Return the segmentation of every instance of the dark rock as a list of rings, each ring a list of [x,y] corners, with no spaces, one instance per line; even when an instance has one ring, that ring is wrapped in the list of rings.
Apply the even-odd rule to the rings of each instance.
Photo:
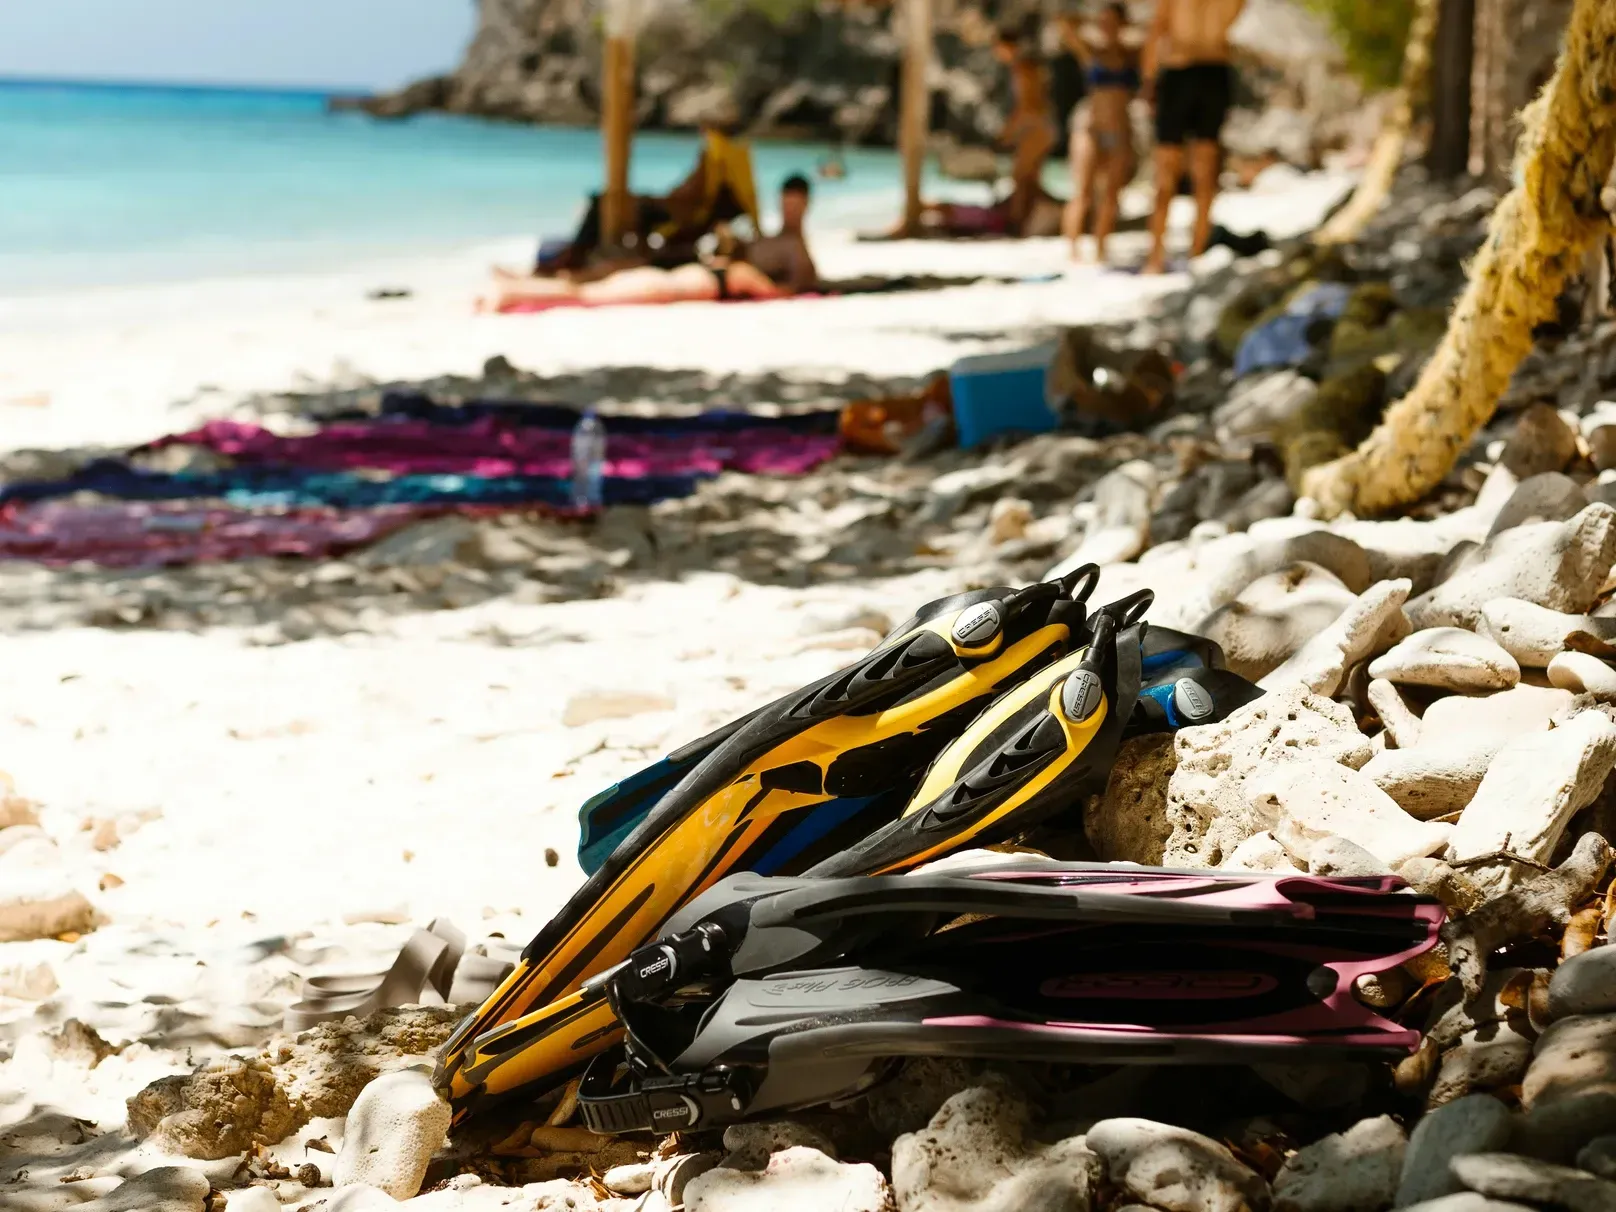
[[[1455,1158],[1451,1164],[1455,1176],[1468,1188],[1488,1197],[1547,1205],[1573,1212],[1616,1212],[1616,1184],[1578,1170],[1508,1153],[1480,1153]]]
[[[1577,482],[1556,470],[1532,475],[1521,482],[1500,511],[1489,533],[1489,538],[1505,530],[1531,522],[1562,521],[1573,517],[1589,504],[1588,496]]]
[[[1556,409],[1549,404],[1539,403],[1531,406],[1521,415],[1507,443],[1500,464],[1522,480],[1548,473],[1562,471],[1577,455],[1578,445],[1577,434]]]

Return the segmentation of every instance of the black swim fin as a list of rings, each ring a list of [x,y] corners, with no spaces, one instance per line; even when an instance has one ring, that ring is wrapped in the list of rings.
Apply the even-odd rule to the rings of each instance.
[[[1147,590],[1095,611],[1086,646],[1037,672],[994,702],[936,759],[903,815],[857,844],[813,866],[807,875],[832,876],[899,872],[961,849],[1003,841],[1027,831],[1059,811],[1081,808],[1085,796],[1103,788],[1135,704],[1140,685],[1141,617],[1154,598]]]
[[[657,946],[644,948],[601,983],[629,1032],[624,1054],[595,1061],[579,1091],[585,1122],[596,1131],[674,1131],[846,1098],[878,1080],[894,1057],[921,1055],[1016,1059],[1056,1063],[1220,1063],[1400,1057],[1419,1040],[1355,1000],[1350,989],[1358,976],[1391,968],[1433,946],[1444,917],[1440,903],[1405,892],[1395,878],[1344,880],[1018,860],[975,868],[900,877],[829,881],[736,879],[691,907]]]

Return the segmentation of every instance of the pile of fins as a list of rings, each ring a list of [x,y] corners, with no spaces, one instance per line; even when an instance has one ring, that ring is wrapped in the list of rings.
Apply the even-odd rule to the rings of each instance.
[[[906,875],[839,879],[731,876],[674,916],[661,938],[597,982],[627,1034],[624,1046],[593,1061],[578,1089],[583,1120],[596,1132],[673,1132],[846,1099],[879,1080],[896,1058],[921,1055],[1089,1064],[1200,1063],[1401,1058],[1417,1048],[1420,1033],[1390,1023],[1352,996],[1355,979],[1396,966],[1434,946],[1445,915],[1439,901],[1409,893],[1395,877],[1335,879],[1060,862],[1020,855]]]
[[[807,877],[811,886],[898,875],[958,851],[1014,841],[1045,823],[1080,823],[1085,797],[1103,790],[1118,749],[1127,736],[1219,720],[1262,692],[1224,668],[1221,653],[1211,641],[1143,623],[1153,596],[1148,591],[1090,610],[1099,570],[1087,565],[1058,582],[972,591],[926,604],[860,660],[696,741],[589,801],[581,812],[580,860],[588,880],[536,936],[500,987],[459,1025],[440,1053],[435,1079],[462,1117],[494,1100],[540,1095],[582,1075],[592,1059],[624,1041],[623,1001],[606,978],[684,918],[703,893],[730,888],[727,877]]]

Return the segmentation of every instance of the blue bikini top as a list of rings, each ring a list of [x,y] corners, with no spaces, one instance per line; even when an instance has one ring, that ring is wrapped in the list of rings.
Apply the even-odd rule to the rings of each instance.
[[[1110,68],[1096,61],[1089,66],[1087,80],[1091,89],[1108,88],[1121,88],[1131,91],[1137,91],[1142,83],[1138,68],[1132,64],[1119,68]]]

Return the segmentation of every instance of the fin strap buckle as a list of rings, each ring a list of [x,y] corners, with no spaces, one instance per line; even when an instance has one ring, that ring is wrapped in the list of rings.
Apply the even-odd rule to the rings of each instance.
[[[628,1065],[627,1089],[616,1089],[617,1070],[624,1065],[622,1056],[610,1051],[592,1060],[578,1087],[578,1106],[585,1126],[595,1133],[616,1134],[645,1131],[660,1135],[695,1129],[711,1122],[726,1123],[741,1117],[753,1093],[748,1075],[739,1070],[721,1067],[690,1075],[654,1075],[637,1073]]]
[[[653,1001],[696,979],[721,973],[728,957],[723,930],[716,923],[702,922],[692,929],[635,950],[626,961],[610,972],[607,984],[613,1001],[634,1002]]]

